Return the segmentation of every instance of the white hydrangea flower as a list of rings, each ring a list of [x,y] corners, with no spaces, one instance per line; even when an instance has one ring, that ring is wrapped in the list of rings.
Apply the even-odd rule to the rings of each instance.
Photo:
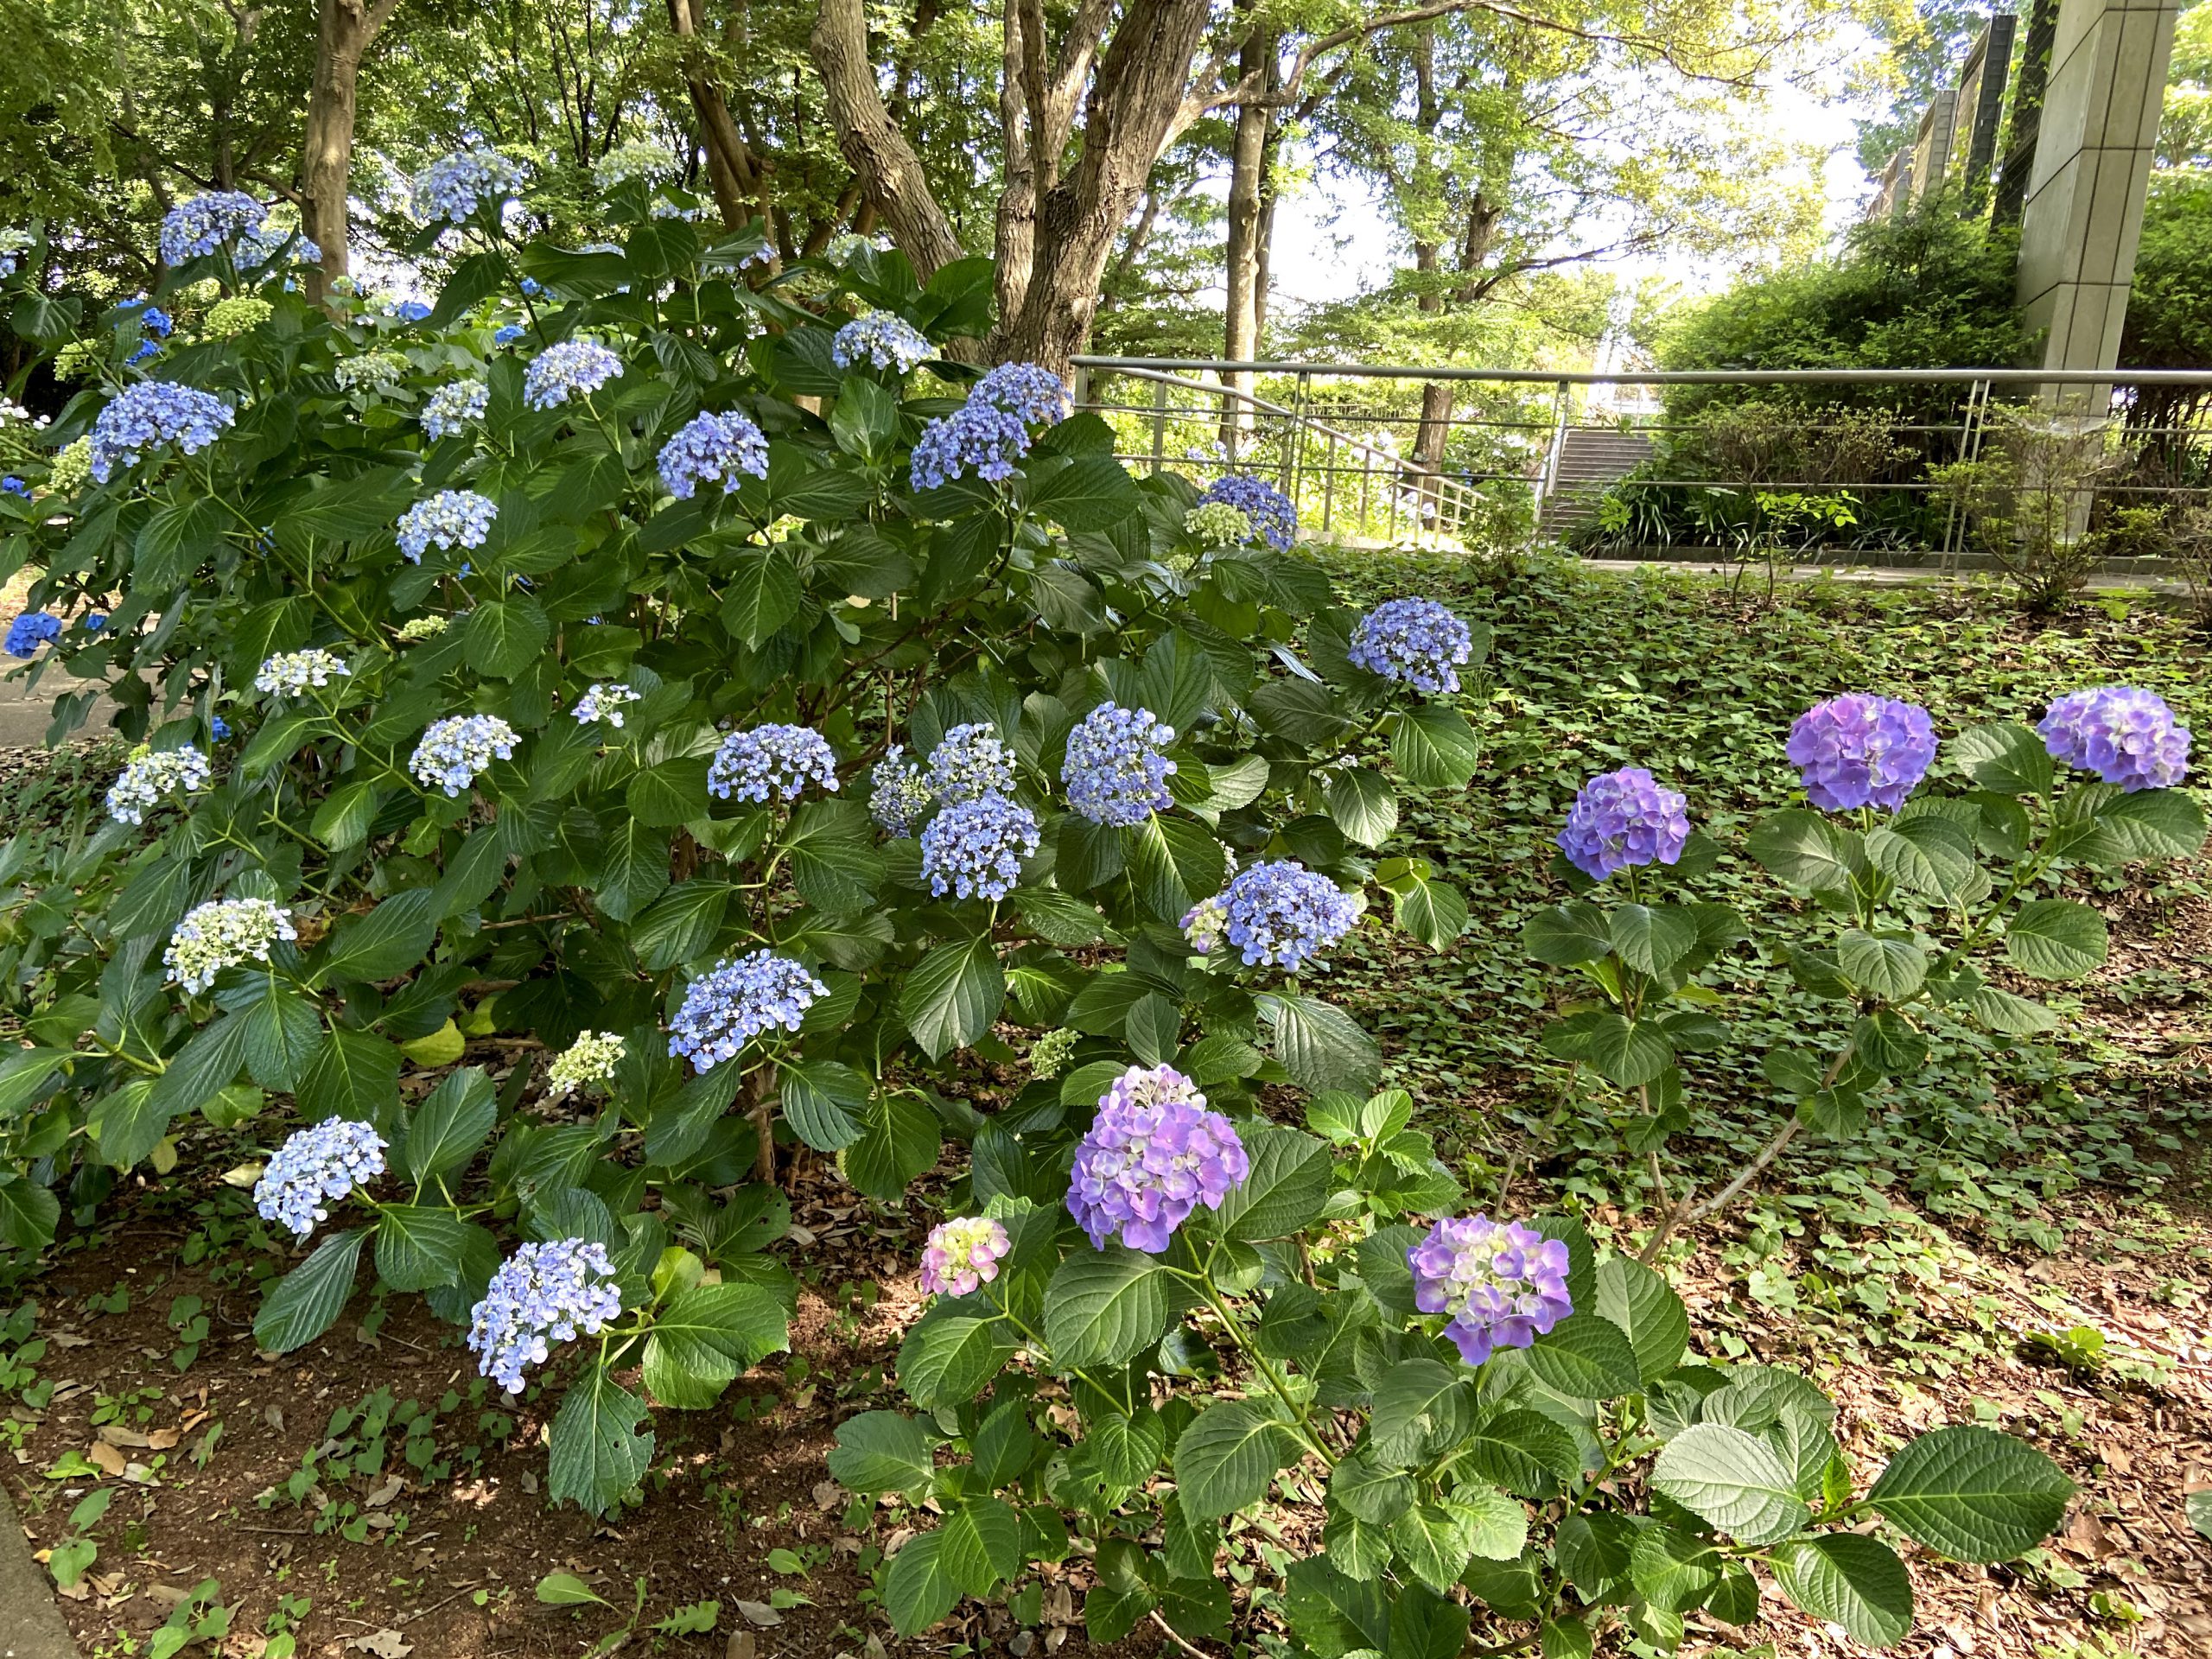
[[[175,928],[162,960],[186,991],[195,993],[207,989],[222,969],[251,960],[267,963],[274,942],[298,938],[289,912],[261,898],[247,898],[208,902],[194,908]]]
[[[262,664],[254,681],[255,689],[267,695],[296,695],[311,686],[318,688],[327,686],[334,677],[351,677],[348,664],[331,652],[320,647],[275,654]]]
[[[619,729],[625,726],[624,705],[641,701],[640,696],[624,683],[605,683],[591,685],[578,700],[573,710],[574,718],[580,725],[603,722]]]
[[[546,1096],[550,1100],[611,1082],[626,1052],[625,1040],[615,1033],[583,1031],[569,1047],[550,1063]]]

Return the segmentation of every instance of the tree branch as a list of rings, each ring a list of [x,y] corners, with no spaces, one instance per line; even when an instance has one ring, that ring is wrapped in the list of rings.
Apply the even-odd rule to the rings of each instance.
[[[837,134],[839,149],[896,243],[906,252],[922,281],[965,253],[944,211],[931,191],[920,160],[884,105],[870,57],[862,0],[821,0],[810,40],[810,53],[824,88],[826,104]]]

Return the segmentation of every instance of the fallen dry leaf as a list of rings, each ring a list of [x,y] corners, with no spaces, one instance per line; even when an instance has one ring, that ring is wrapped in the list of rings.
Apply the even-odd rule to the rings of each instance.
[[[412,1645],[403,1639],[396,1629],[386,1628],[346,1641],[346,1648],[374,1656],[374,1659],[403,1659],[414,1650]]]
[[[779,1626],[784,1621],[782,1613],[765,1603],[740,1599],[735,1603],[741,1615],[752,1624],[765,1627]]]

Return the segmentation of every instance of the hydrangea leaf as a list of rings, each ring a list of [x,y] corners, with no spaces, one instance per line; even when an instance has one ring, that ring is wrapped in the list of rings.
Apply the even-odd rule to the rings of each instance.
[[[1964,1425],[1940,1428],[1908,1444],[1892,1459],[1867,1495],[1876,1510],[1916,1541],[1955,1560],[1994,1563],[2013,1559],[2041,1541],[2058,1525],[2076,1488],[2046,1455],[2013,1437],[1980,1426]]]

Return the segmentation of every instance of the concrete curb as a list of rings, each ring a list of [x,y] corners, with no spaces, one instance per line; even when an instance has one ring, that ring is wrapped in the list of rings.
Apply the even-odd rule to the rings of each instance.
[[[47,1573],[33,1559],[24,1532],[4,1486],[0,1484],[0,1659],[78,1659],[76,1646],[52,1596]]]

